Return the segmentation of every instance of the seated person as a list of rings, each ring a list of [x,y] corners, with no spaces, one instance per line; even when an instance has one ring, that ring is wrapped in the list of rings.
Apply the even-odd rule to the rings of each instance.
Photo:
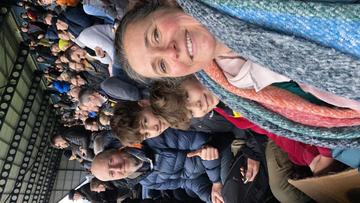
[[[82,167],[86,170],[90,170],[91,166],[91,161],[86,160],[81,158],[78,154],[78,152],[76,152],[73,150],[66,150],[64,151],[64,155],[68,160],[72,161],[70,160],[75,160],[79,162]]]
[[[82,157],[88,160],[92,160],[94,156],[93,149],[92,151],[92,147],[90,144],[91,136],[90,132],[86,130],[81,126],[75,126],[59,131],[59,133],[54,135],[50,138],[50,142],[53,147],[60,149],[64,149],[68,147],[69,147],[74,150],[79,150]]]
[[[208,116],[206,115],[210,113],[210,115],[219,114],[223,116],[239,128],[244,129],[248,129],[256,133],[265,135],[273,141],[277,145],[288,154],[289,158],[294,164],[302,166],[309,166],[315,175],[320,174],[323,170],[331,165],[333,161],[331,157],[331,152],[329,149],[313,146],[298,142],[267,132],[234,112],[223,104],[212,94],[205,88],[193,77],[187,77],[178,84],[172,85],[158,84],[159,87],[154,87],[151,96],[151,103],[154,111],[172,123],[171,125],[179,125],[178,122],[190,122],[183,115],[191,115],[187,118]],[[270,186],[273,180],[271,177],[275,175],[269,171],[270,177]],[[179,109],[187,109],[188,112],[179,113]],[[269,144],[270,148],[273,144],[271,141]],[[270,151],[266,156],[273,154]],[[177,108],[169,108],[175,106]],[[176,109],[176,115],[174,110],[174,109]],[[270,171],[272,168],[268,167]]]
[[[92,138],[94,151],[95,155],[105,150],[110,149],[115,149],[119,148],[123,146],[119,139],[113,135],[112,131],[108,130],[104,130],[92,134]]]
[[[133,146],[142,142],[152,148],[184,150],[195,150],[202,147],[202,149],[191,155],[200,157],[205,160],[213,160],[219,157],[218,149],[220,149],[220,155],[225,159],[231,160],[232,157],[227,150],[230,144],[230,139],[224,136],[218,139],[210,134],[201,132],[176,130],[177,129],[170,129],[168,123],[161,118],[154,115],[146,100],[143,100],[139,102],[133,102],[131,101],[118,103],[115,108],[114,115],[111,120],[111,127],[114,133],[125,146]],[[224,170],[226,170],[226,166],[224,166]]]
[[[181,150],[149,149],[145,144],[142,149],[130,148],[123,148],[104,151],[96,156],[92,164],[91,172],[99,179],[105,181],[115,180],[119,179],[140,177],[140,183],[147,188],[161,190],[183,188],[190,191],[201,199],[206,202],[223,202],[221,194],[222,185],[220,181],[220,163],[219,159],[209,161],[205,161],[196,156],[192,157],[188,157],[189,151]]]
[[[88,183],[84,185],[77,189],[74,189],[70,190],[69,195],[68,193],[69,200],[76,201],[83,199],[87,200],[93,203],[100,203],[104,202],[104,200],[99,194],[99,193],[91,191],[90,187],[90,183]]]
[[[107,115],[112,115],[113,110],[112,109],[112,105],[113,107],[115,103],[116,102],[112,100],[102,91],[100,91],[90,87],[83,87],[79,92],[78,96],[80,105],[91,109],[98,108],[99,110],[98,111],[103,113]]]
[[[101,130],[99,129],[100,127],[96,118],[87,118],[84,123],[84,125],[85,129],[93,132],[94,132]]]
[[[111,182],[105,182],[100,180],[96,178],[92,178],[90,182],[90,188],[92,192],[97,192],[101,198],[105,200],[105,202],[111,203],[114,202],[114,203],[118,201],[116,200],[122,200],[130,196],[131,194],[129,189],[125,187],[120,188],[116,188]]]

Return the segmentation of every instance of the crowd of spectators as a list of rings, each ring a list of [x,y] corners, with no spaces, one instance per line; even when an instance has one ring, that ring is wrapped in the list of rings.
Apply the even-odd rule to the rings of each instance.
[[[134,80],[131,70],[123,70],[124,60],[119,55],[122,48],[118,43],[119,35],[125,35],[121,29],[122,24],[130,24],[131,19],[123,23],[124,14],[135,19],[133,23],[139,23],[141,18],[146,18],[159,7],[164,16],[174,13],[178,14],[173,19],[177,19],[179,10],[175,1],[156,1],[157,7],[146,7],[152,1],[140,0],[136,1],[124,0],[21,0],[15,5],[22,8],[20,29],[40,70],[44,73],[48,87],[46,91],[51,97],[63,128],[49,138],[53,147],[64,150],[64,156],[70,160],[78,161],[86,172],[92,177],[91,181],[80,188],[69,192],[69,200],[87,199],[92,202],[210,202],[215,203],[232,202],[240,197],[245,202],[312,202],[313,200],[287,182],[289,178],[297,179],[342,170],[348,166],[332,158],[332,149],[299,142],[270,132],[240,115],[216,96],[193,76],[189,76],[176,79],[152,82],[142,79]],[[159,28],[155,26],[151,33],[146,35],[145,46],[151,46],[160,40]],[[187,32],[184,47],[172,42],[167,48],[181,51],[192,44]],[[159,22],[159,27],[172,23],[165,20]],[[193,49],[185,53],[192,55]],[[144,15],[133,14],[142,11]]]

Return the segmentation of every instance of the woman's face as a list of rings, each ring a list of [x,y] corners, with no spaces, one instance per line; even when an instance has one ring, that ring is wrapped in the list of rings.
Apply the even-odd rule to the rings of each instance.
[[[186,80],[182,82],[181,87],[185,90],[187,98],[186,108],[190,111],[192,116],[195,117],[202,117],[214,109],[219,102],[219,99],[212,94],[208,89],[201,85],[201,83],[196,80]]]
[[[145,18],[137,21],[128,25],[124,35],[124,44],[125,54],[131,67],[139,74],[143,76],[152,78],[167,77],[178,77],[188,75],[198,71],[209,65],[215,56],[216,42],[215,38],[203,26],[190,16],[178,9],[172,8],[163,8],[152,13]]]

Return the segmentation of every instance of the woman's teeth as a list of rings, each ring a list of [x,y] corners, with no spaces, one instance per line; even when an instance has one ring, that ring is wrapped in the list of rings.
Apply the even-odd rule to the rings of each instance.
[[[192,59],[193,56],[193,47],[191,39],[188,32],[186,32],[187,47],[189,54]]]

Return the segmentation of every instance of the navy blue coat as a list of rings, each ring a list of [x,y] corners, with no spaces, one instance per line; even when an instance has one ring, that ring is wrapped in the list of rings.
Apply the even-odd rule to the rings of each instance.
[[[199,132],[187,131],[183,131],[172,129],[167,129],[163,134],[157,137],[149,139],[144,142],[144,146],[151,148],[155,155],[153,170],[143,178],[140,182],[143,186],[151,189],[164,190],[180,188],[184,188],[193,191],[202,201],[210,202],[210,196],[212,183],[220,182],[220,159],[209,161],[202,160],[200,157],[187,157],[188,152],[201,148],[204,144],[208,143],[211,137],[209,134]]]

